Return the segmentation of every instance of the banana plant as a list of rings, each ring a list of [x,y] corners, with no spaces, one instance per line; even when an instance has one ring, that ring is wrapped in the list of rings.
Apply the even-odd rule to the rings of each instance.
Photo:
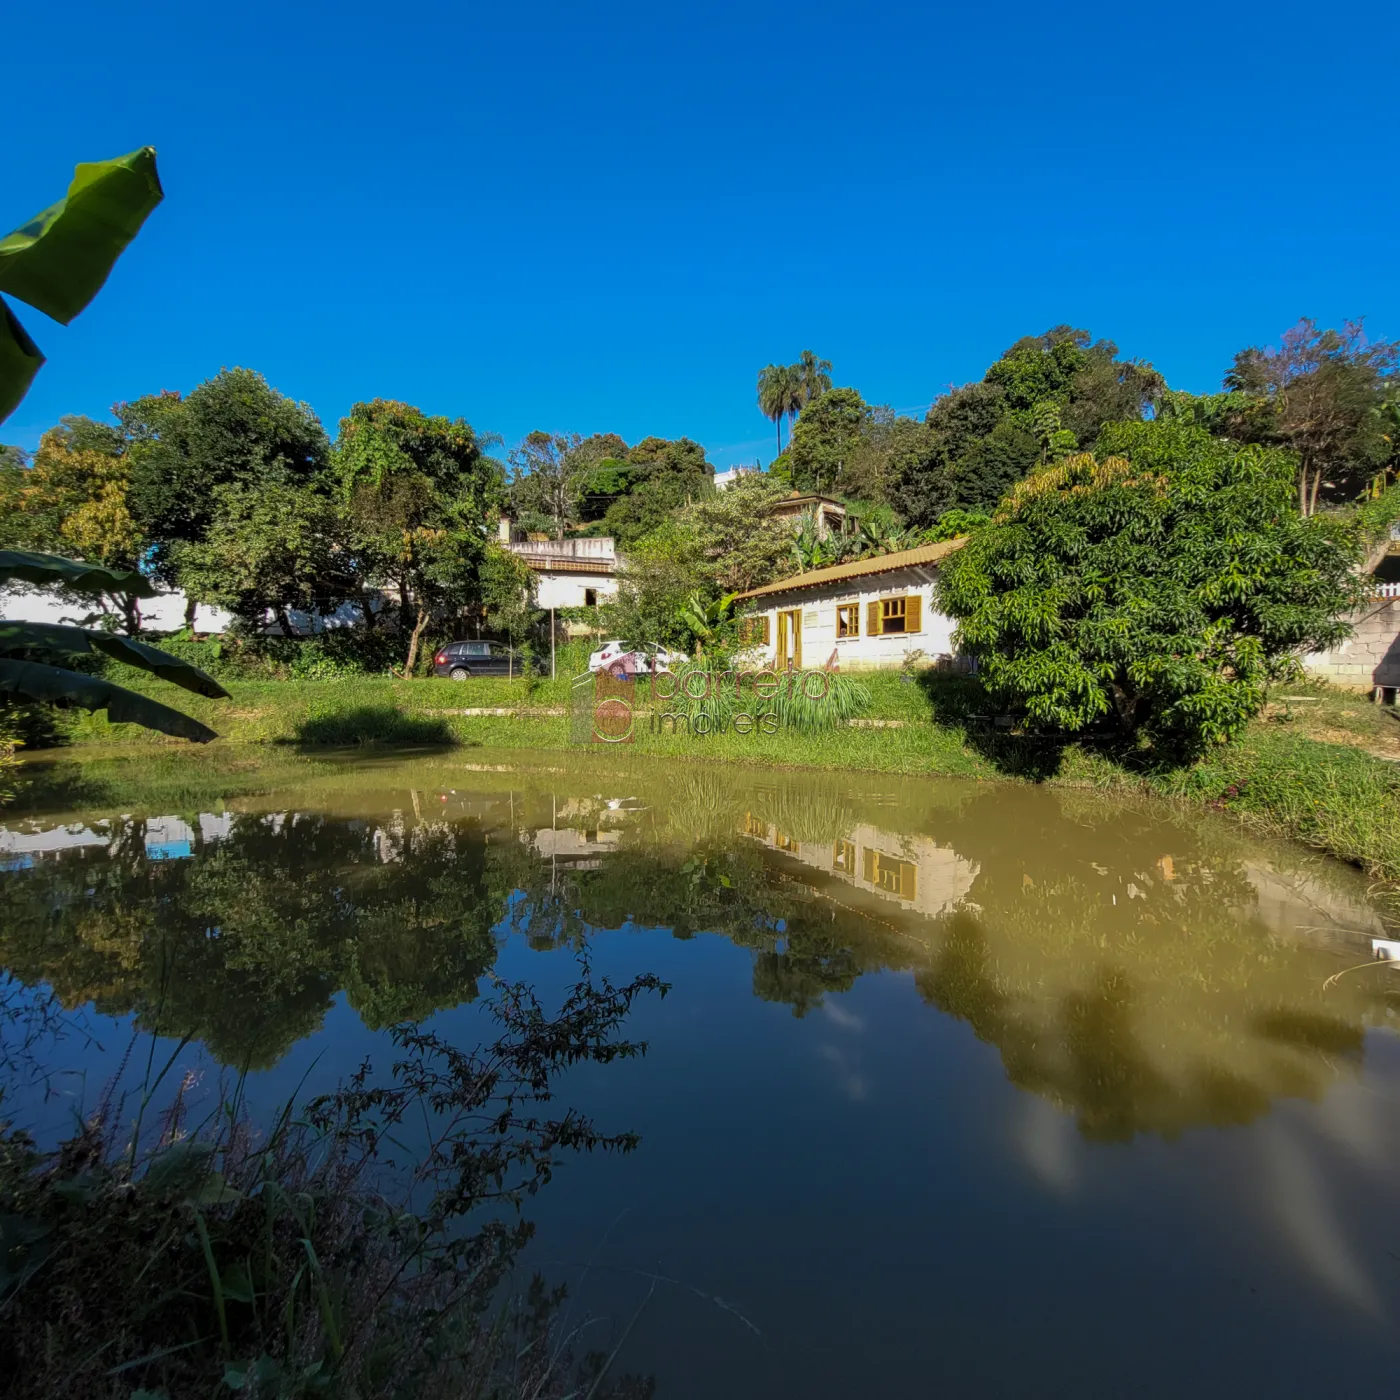
[[[113,160],[77,164],[66,197],[0,240],[0,293],[7,293],[66,326],[85,308],[105,283],[115,262],[163,197],[153,148],[146,147]],[[0,423],[20,404],[45,358],[5,301],[0,295]]]
[[[105,710],[113,722],[132,723],[175,737],[203,743],[218,737],[215,732],[186,714],[101,678],[67,668],[72,657],[99,654],[138,668],[192,692],[211,698],[228,698],[228,692],[200,668],[129,637],[72,626],[0,619],[0,694],[15,700],[73,705],[93,711]],[[76,592],[123,592],[143,597],[155,595],[152,583],[138,572],[113,569],[32,551],[0,550],[0,589],[15,581],[45,586],[61,585]]]
[[[697,655],[703,655],[704,644],[713,642],[729,615],[736,593],[728,594],[715,601],[707,602],[698,591],[694,591],[677,612],[677,620],[690,630],[695,639]]]

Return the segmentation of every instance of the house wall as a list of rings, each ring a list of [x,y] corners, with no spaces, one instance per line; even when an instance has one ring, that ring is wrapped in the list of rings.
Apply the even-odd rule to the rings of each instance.
[[[617,590],[617,579],[610,573],[591,574],[576,572],[554,572],[546,569],[538,571],[536,605],[542,609],[582,607],[586,605],[586,590],[596,590],[598,602],[614,597]]]
[[[1378,687],[1400,687],[1400,595],[1374,599],[1353,618],[1354,635],[1333,650],[1308,655],[1302,664],[1309,673],[1336,685],[1369,692]]]
[[[761,614],[768,616],[768,645],[752,649],[755,656],[770,664],[776,655],[777,613],[797,608],[802,612],[802,662],[805,669],[823,668],[834,651],[841,670],[899,668],[909,651],[922,650],[929,661],[954,654],[954,621],[936,610],[933,596],[936,570],[906,569],[768,596],[762,600]],[[867,637],[867,604],[878,599],[917,594],[922,600],[922,623],[920,632]],[[853,603],[859,606],[860,634],[857,638],[837,639],[837,605]]]

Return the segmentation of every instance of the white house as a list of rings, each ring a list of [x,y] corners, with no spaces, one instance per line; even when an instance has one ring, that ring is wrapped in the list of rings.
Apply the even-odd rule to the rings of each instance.
[[[956,539],[805,572],[738,595],[736,606],[746,613],[747,636],[756,656],[777,669],[818,669],[833,661],[842,670],[901,667],[910,652],[922,652],[929,663],[954,656],[954,621],[936,610],[933,593],[939,564],[962,545]]]
[[[536,605],[544,609],[588,607],[594,606],[616,595],[618,562],[613,538],[607,537],[580,537],[561,540],[521,537],[508,519],[502,519],[499,526],[500,543],[521,557],[538,576]]]

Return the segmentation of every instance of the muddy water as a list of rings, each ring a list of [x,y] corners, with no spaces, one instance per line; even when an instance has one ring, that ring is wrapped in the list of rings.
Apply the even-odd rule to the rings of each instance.
[[[139,779],[88,789],[76,808],[11,815],[0,835],[0,961],[24,987],[54,989],[66,1014],[34,1045],[8,1040],[9,1111],[49,1133],[133,1071],[132,1037],[192,1038],[175,1066],[214,1085],[222,1066],[251,1066],[255,1106],[328,1086],[384,1047],[386,1026],[419,1017],[475,1040],[491,976],[527,977],[552,997],[573,980],[580,947],[613,977],[656,971],[674,990],[636,1013],[649,1056],[576,1075],[570,1101],[644,1140],[633,1157],[572,1165],[539,1200],[533,1265],[570,1284],[570,1318],[601,1344],[625,1333],[624,1366],[657,1376],[660,1395],[1392,1395],[1400,1391],[1400,1225],[1393,1206],[1400,1141],[1400,972],[1371,962],[1371,939],[1391,936],[1356,874],[1298,849],[1251,842],[1224,821],[1082,793],[1024,787],[615,764],[547,767],[510,755],[323,763],[271,773],[260,796],[143,800]]]

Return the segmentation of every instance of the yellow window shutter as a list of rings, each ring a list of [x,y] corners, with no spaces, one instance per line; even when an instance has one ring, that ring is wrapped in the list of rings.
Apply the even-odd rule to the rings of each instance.
[[[906,634],[922,631],[922,599],[920,595],[914,594],[906,597],[905,624]]]
[[[865,881],[872,884],[876,882],[877,853],[872,849],[864,847],[862,851],[863,865],[863,877]]]
[[[867,609],[867,636],[880,636],[882,629],[881,603],[877,600],[869,603]]]
[[[911,901],[917,898],[917,867],[909,862],[899,862],[899,891],[900,897]]]
[[[761,620],[761,644],[765,646],[771,644],[770,627],[770,617],[765,613]]]

